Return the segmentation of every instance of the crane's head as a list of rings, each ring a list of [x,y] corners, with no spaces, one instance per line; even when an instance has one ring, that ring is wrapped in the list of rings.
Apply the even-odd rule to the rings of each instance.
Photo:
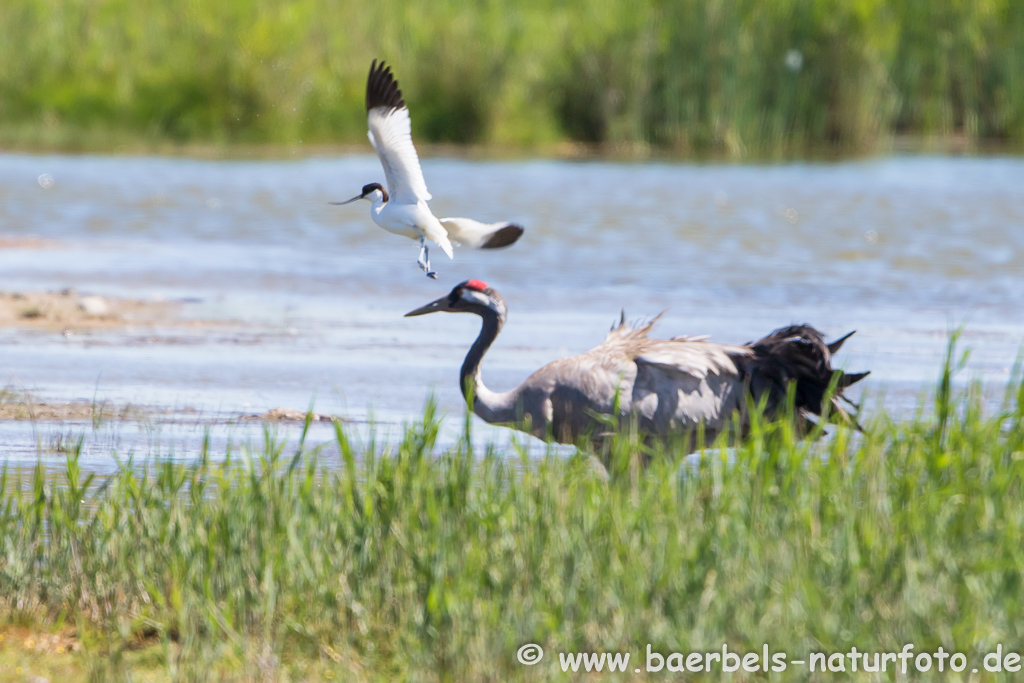
[[[438,312],[466,312],[475,313],[482,316],[492,312],[503,320],[507,311],[503,298],[492,288],[480,280],[473,279],[462,282],[458,285],[447,295],[407,313],[405,317],[418,316]]]
[[[361,199],[366,199],[375,204],[389,201],[389,196],[387,192],[380,183],[371,183],[363,186],[361,194],[343,202],[330,202],[334,205],[345,205]]]

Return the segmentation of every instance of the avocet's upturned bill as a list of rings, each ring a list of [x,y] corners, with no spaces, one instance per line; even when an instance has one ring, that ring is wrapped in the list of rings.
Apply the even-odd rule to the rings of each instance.
[[[437,275],[430,267],[427,239],[435,242],[449,258],[453,258],[452,241],[474,248],[491,249],[512,245],[524,233],[521,226],[508,222],[487,224],[466,218],[436,218],[426,204],[432,197],[427,188],[411,136],[410,116],[398,85],[389,67],[374,60],[369,71],[366,94],[366,107],[368,116],[369,138],[382,164],[388,188],[376,183],[365,184],[360,194],[344,202],[331,202],[341,206],[364,198],[372,203],[371,218],[379,226],[390,232],[420,241],[418,264],[430,278],[436,279]]]

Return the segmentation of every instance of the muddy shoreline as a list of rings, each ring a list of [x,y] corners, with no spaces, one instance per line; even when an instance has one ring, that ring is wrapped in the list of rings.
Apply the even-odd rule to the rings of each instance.
[[[181,303],[172,301],[154,301],[100,296],[82,293],[70,288],[54,292],[30,291],[0,292],[0,329],[5,328],[69,333],[102,330],[117,330],[132,326],[152,327],[171,324],[175,326],[193,327],[210,325],[206,321],[184,320],[179,317]]]
[[[97,424],[113,421],[150,422],[179,422],[183,421],[216,424],[256,423],[265,422],[304,423],[307,417],[307,411],[284,407],[274,407],[262,413],[245,413],[222,418],[206,417],[198,410],[188,407],[169,409],[165,407],[130,404],[117,405],[107,400],[87,400],[57,401],[12,387],[0,388],[0,421],[61,422],[70,421],[75,422],[90,421]],[[311,422],[329,423],[335,420],[349,423],[348,417],[312,412]]]

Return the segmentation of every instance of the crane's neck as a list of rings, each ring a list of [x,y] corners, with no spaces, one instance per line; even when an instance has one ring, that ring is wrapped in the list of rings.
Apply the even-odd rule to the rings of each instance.
[[[460,385],[467,402],[473,397],[473,412],[488,423],[510,423],[515,421],[514,392],[497,393],[489,390],[482,381],[480,366],[484,355],[498,335],[505,320],[504,311],[498,312],[489,308],[482,308],[478,313],[482,319],[482,325],[480,333],[467,354],[460,372]]]

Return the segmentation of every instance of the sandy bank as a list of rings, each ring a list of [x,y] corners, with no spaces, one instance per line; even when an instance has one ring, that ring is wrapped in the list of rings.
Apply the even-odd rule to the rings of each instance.
[[[118,407],[106,401],[91,401],[79,400],[67,402],[41,400],[24,391],[8,388],[0,390],[0,420],[22,420],[56,422],[89,420],[98,421],[137,419],[145,414],[145,410],[137,406],[129,405]]]
[[[140,326],[151,326],[172,323],[176,326],[194,326],[204,324],[199,321],[177,319],[181,303],[169,301],[152,301],[83,295],[72,289],[67,289],[57,292],[0,292],[0,328],[13,328],[59,332],[72,332],[98,330],[115,330],[127,325]]]

